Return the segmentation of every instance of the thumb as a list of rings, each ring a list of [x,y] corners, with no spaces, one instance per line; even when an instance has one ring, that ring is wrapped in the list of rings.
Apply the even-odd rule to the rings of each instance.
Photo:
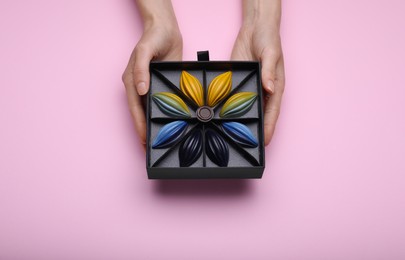
[[[148,92],[149,88],[150,79],[149,68],[150,61],[152,60],[153,56],[151,49],[138,44],[135,49],[134,55],[135,61],[134,60],[133,75],[134,81],[136,88],[137,91],[139,95],[144,95]]]
[[[273,94],[275,91],[275,82],[276,68],[277,60],[272,57],[272,55],[265,51],[264,51],[262,56],[261,59],[261,66],[262,64],[261,73],[262,83],[263,87],[268,93]]]

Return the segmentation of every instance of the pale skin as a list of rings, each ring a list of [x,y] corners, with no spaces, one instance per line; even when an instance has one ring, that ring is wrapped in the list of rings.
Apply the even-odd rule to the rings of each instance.
[[[231,60],[256,60],[261,62],[261,78],[265,95],[264,118],[264,129],[265,145],[269,144],[273,135],[280,110],[285,81],[284,72],[284,64],[280,38],[281,0],[243,0],[243,22],[233,47]],[[149,64],[151,60],[169,60],[178,61],[182,59],[183,42],[171,2],[167,0],[138,0],[137,5],[144,23],[144,32],[131,55],[129,62],[122,77],[126,90],[129,107],[135,124],[135,128],[142,144],[146,144],[146,125],[145,112],[140,98],[148,92],[150,80],[149,71]]]

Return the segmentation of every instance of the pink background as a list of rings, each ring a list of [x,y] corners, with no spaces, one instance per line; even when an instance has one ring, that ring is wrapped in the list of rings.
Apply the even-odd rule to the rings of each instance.
[[[141,34],[141,27],[137,12],[131,0],[64,1],[23,1],[1,0],[0,5],[0,247],[0,259],[256,259],[405,259],[405,28],[405,1],[350,0],[328,1],[322,0],[284,1],[282,36],[286,64],[287,82],[282,111],[274,139],[266,151],[267,168],[263,179],[242,181],[149,181],[146,176],[143,150],[137,140],[127,106],[121,76],[131,51]],[[228,60],[241,20],[241,7],[239,1],[195,1],[173,0],[184,39],[184,60],[195,60],[196,51],[208,49],[213,60]]]

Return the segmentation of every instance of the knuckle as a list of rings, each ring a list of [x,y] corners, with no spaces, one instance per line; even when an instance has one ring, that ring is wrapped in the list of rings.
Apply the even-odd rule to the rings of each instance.
[[[263,49],[262,56],[265,57],[269,57],[277,59],[280,58],[281,54],[281,50],[278,47],[274,48],[266,47]]]
[[[135,65],[133,69],[134,74],[137,75],[146,73],[146,70],[142,67],[138,65]]]
[[[133,76],[135,81],[144,80],[145,80],[145,75],[149,72],[142,67],[138,66],[134,66],[133,71]]]
[[[131,84],[130,80],[128,79],[129,78],[123,75],[122,81],[125,87],[125,88],[129,88]]]
[[[146,52],[149,48],[148,45],[145,44],[141,42],[139,42],[136,46],[134,50],[135,52],[135,54],[140,53]]]
[[[127,76],[128,77],[126,70],[122,75],[122,77],[121,78],[123,83],[125,84],[127,80]]]
[[[129,73],[124,73],[122,76],[122,81],[126,89],[127,88],[128,88],[132,86],[133,84],[131,77],[127,74]]]

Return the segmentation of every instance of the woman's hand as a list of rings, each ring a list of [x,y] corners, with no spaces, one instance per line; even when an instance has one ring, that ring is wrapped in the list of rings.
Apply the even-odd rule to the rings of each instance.
[[[145,112],[140,97],[148,92],[150,83],[149,64],[151,60],[182,60],[182,38],[171,3],[171,1],[163,0],[140,0],[136,2],[144,22],[144,31],[142,36],[132,53],[127,66],[123,74],[122,79],[125,85],[129,106],[135,125],[135,127],[142,144],[146,144],[146,125]]]
[[[231,58],[234,60],[257,60],[261,62],[261,73],[262,85],[265,91],[264,126],[265,144],[268,145],[273,135],[280,110],[282,96],[284,91],[285,80],[284,73],[284,64],[280,38],[279,32],[281,12],[281,4],[280,0],[245,0],[243,3],[243,24],[240,30],[234,45]]]

